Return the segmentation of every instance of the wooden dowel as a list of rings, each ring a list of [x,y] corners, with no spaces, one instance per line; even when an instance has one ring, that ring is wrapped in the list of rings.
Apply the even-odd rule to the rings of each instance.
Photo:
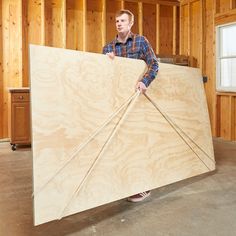
[[[166,120],[176,132],[180,137],[194,153],[199,159],[206,167],[209,171],[210,169],[206,164],[199,156],[193,148],[186,140],[184,137],[184,136],[187,138],[197,147],[204,153],[207,158],[215,164],[215,162],[214,157],[210,157],[209,154],[206,153],[192,138],[177,125],[170,117],[161,110],[158,106],[148,95],[144,94],[144,95],[152,104],[160,113]]]
[[[54,174],[53,176],[48,179],[46,183],[45,183],[36,191],[32,194],[32,197],[35,196],[45,188],[63,169],[72,161],[81,150],[85,148],[88,143],[96,136],[100,133],[105,126],[109,124],[114,117],[126,106],[130,103],[130,102],[136,95],[136,93],[135,93],[127,99],[116,111],[109,115],[108,119],[99,127],[89,135],[87,139],[81,143],[71,155]]]
[[[134,98],[133,99],[128,106],[125,112],[115,127],[106,141],[102,148],[87,172],[83,179],[79,185],[73,193],[66,205],[63,209],[58,219],[61,219],[63,216],[66,210],[70,204],[72,200],[77,194],[81,189],[84,183],[90,175],[99,160],[103,154],[106,150],[112,139],[115,135],[126,118],[128,114],[133,107],[136,101],[140,94],[140,91],[137,91]]]

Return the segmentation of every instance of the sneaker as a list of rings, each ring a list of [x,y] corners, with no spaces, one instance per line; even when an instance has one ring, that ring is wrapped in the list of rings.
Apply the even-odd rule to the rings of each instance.
[[[151,192],[149,191],[145,191],[147,192],[144,192],[131,196],[127,199],[129,202],[138,202],[142,201],[151,195]]]

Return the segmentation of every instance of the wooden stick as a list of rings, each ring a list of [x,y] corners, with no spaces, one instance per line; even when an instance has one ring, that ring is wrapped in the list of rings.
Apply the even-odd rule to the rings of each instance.
[[[162,111],[161,110],[153,100],[146,94],[143,95],[152,103],[152,104],[161,114],[171,126],[181,138],[188,146],[194,153],[199,159],[206,167],[209,171],[210,169],[206,164],[199,156],[193,148],[186,140],[183,136],[183,134],[196,146],[206,155],[208,159],[215,163],[214,158],[210,157],[193,139],[186,133],[174,122],[172,120],[169,116]]]
[[[101,157],[117,132],[127,116],[130,110],[131,110],[135,103],[137,99],[140,94],[140,91],[137,91],[133,99],[122,116],[104,144],[98,155],[95,159],[94,161],[85,175],[83,179],[79,185],[73,193],[65,207],[63,209],[58,219],[60,219],[63,217],[64,213],[70,204],[72,200],[77,194],[81,189],[83,185],[91,173]]]
[[[115,116],[126,106],[128,105],[136,95],[138,94],[134,93],[119,107],[116,111],[109,115],[108,119],[99,127],[88,136],[76,149],[71,155],[53,175],[48,179],[46,183],[45,183],[36,191],[32,194],[32,197],[35,196],[43,190],[49,183],[73,160],[80,151],[84,149],[89,142],[103,130],[106,125],[108,125]]]

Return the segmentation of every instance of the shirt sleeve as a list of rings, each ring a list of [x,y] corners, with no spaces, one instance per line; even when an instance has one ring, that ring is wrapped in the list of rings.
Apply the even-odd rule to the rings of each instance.
[[[112,46],[111,44],[108,44],[104,46],[103,49],[103,54],[105,54],[113,51]]]
[[[155,78],[159,69],[158,61],[154,52],[150,44],[146,38],[144,36],[144,40],[142,44],[142,49],[144,57],[144,61],[145,61],[148,67],[148,69],[146,73],[144,75],[142,80],[141,81],[148,87]]]
[[[105,54],[109,51],[108,50],[107,45],[103,47],[103,52],[101,53]]]

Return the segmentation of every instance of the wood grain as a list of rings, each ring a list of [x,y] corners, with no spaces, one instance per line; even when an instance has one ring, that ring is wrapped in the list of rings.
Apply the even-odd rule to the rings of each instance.
[[[200,68],[202,68],[202,26],[201,5],[200,1],[195,1],[197,2],[190,3],[190,38],[191,42],[190,47],[190,66]]]
[[[117,33],[115,25],[115,16],[116,12],[118,12],[121,8],[121,1],[119,1],[107,0],[106,3],[106,43],[108,43],[112,41],[115,37]]]
[[[136,34],[140,33],[139,32],[139,25],[138,23],[139,15],[138,2],[126,1],[124,3],[124,8],[130,10],[134,15],[134,23],[132,27],[132,32]]]
[[[173,6],[160,5],[160,28],[159,37],[160,48],[159,53],[163,55],[172,55],[173,47]]]
[[[149,41],[153,48],[154,52],[156,52],[156,5],[152,4],[143,4],[143,34]]]
[[[184,4],[186,5],[182,5],[181,8],[180,13],[181,11],[180,22],[181,27],[180,34],[180,54],[185,55],[189,55],[188,43],[189,37],[189,33],[188,35],[189,29],[189,20],[188,22],[189,17],[188,4]]]
[[[68,0],[66,6],[66,31],[67,29],[66,39],[67,47],[68,49],[83,50],[83,3],[82,1]]]
[[[102,31],[103,27],[102,21],[103,23],[103,8],[102,1],[90,0],[88,1],[87,2],[86,21],[86,39],[87,37],[86,46],[86,51],[93,52],[101,53],[102,52],[103,42],[103,35]]]
[[[64,30],[63,25],[63,4],[61,0],[47,0],[49,1],[45,1],[45,45],[50,46],[59,47],[63,47],[63,34]]]
[[[192,151],[157,110],[143,95],[139,96],[136,102],[110,143],[106,150],[78,193],[71,199],[72,194],[79,185],[125,111],[121,111],[87,146],[46,185],[45,184],[70,157],[74,150],[119,107],[134,93],[134,85],[146,70],[144,61],[117,57],[112,61],[106,55],[39,46],[30,46],[32,117],[33,159],[34,185],[34,209],[36,225],[120,199],[124,198],[133,194],[165,185],[215,169],[209,120],[207,110],[201,75],[198,69],[161,64],[158,78],[152,84],[148,91],[148,95],[172,120],[176,124],[207,153],[211,159],[196,147],[192,142],[188,141],[197,154]]]
[[[3,79],[3,44],[2,46],[3,40],[3,36],[2,31],[3,33],[2,26],[2,11],[0,11],[0,124],[1,122],[0,129],[0,137],[3,137],[3,119],[3,101],[4,88]],[[0,7],[2,10],[2,1],[0,0]]]

